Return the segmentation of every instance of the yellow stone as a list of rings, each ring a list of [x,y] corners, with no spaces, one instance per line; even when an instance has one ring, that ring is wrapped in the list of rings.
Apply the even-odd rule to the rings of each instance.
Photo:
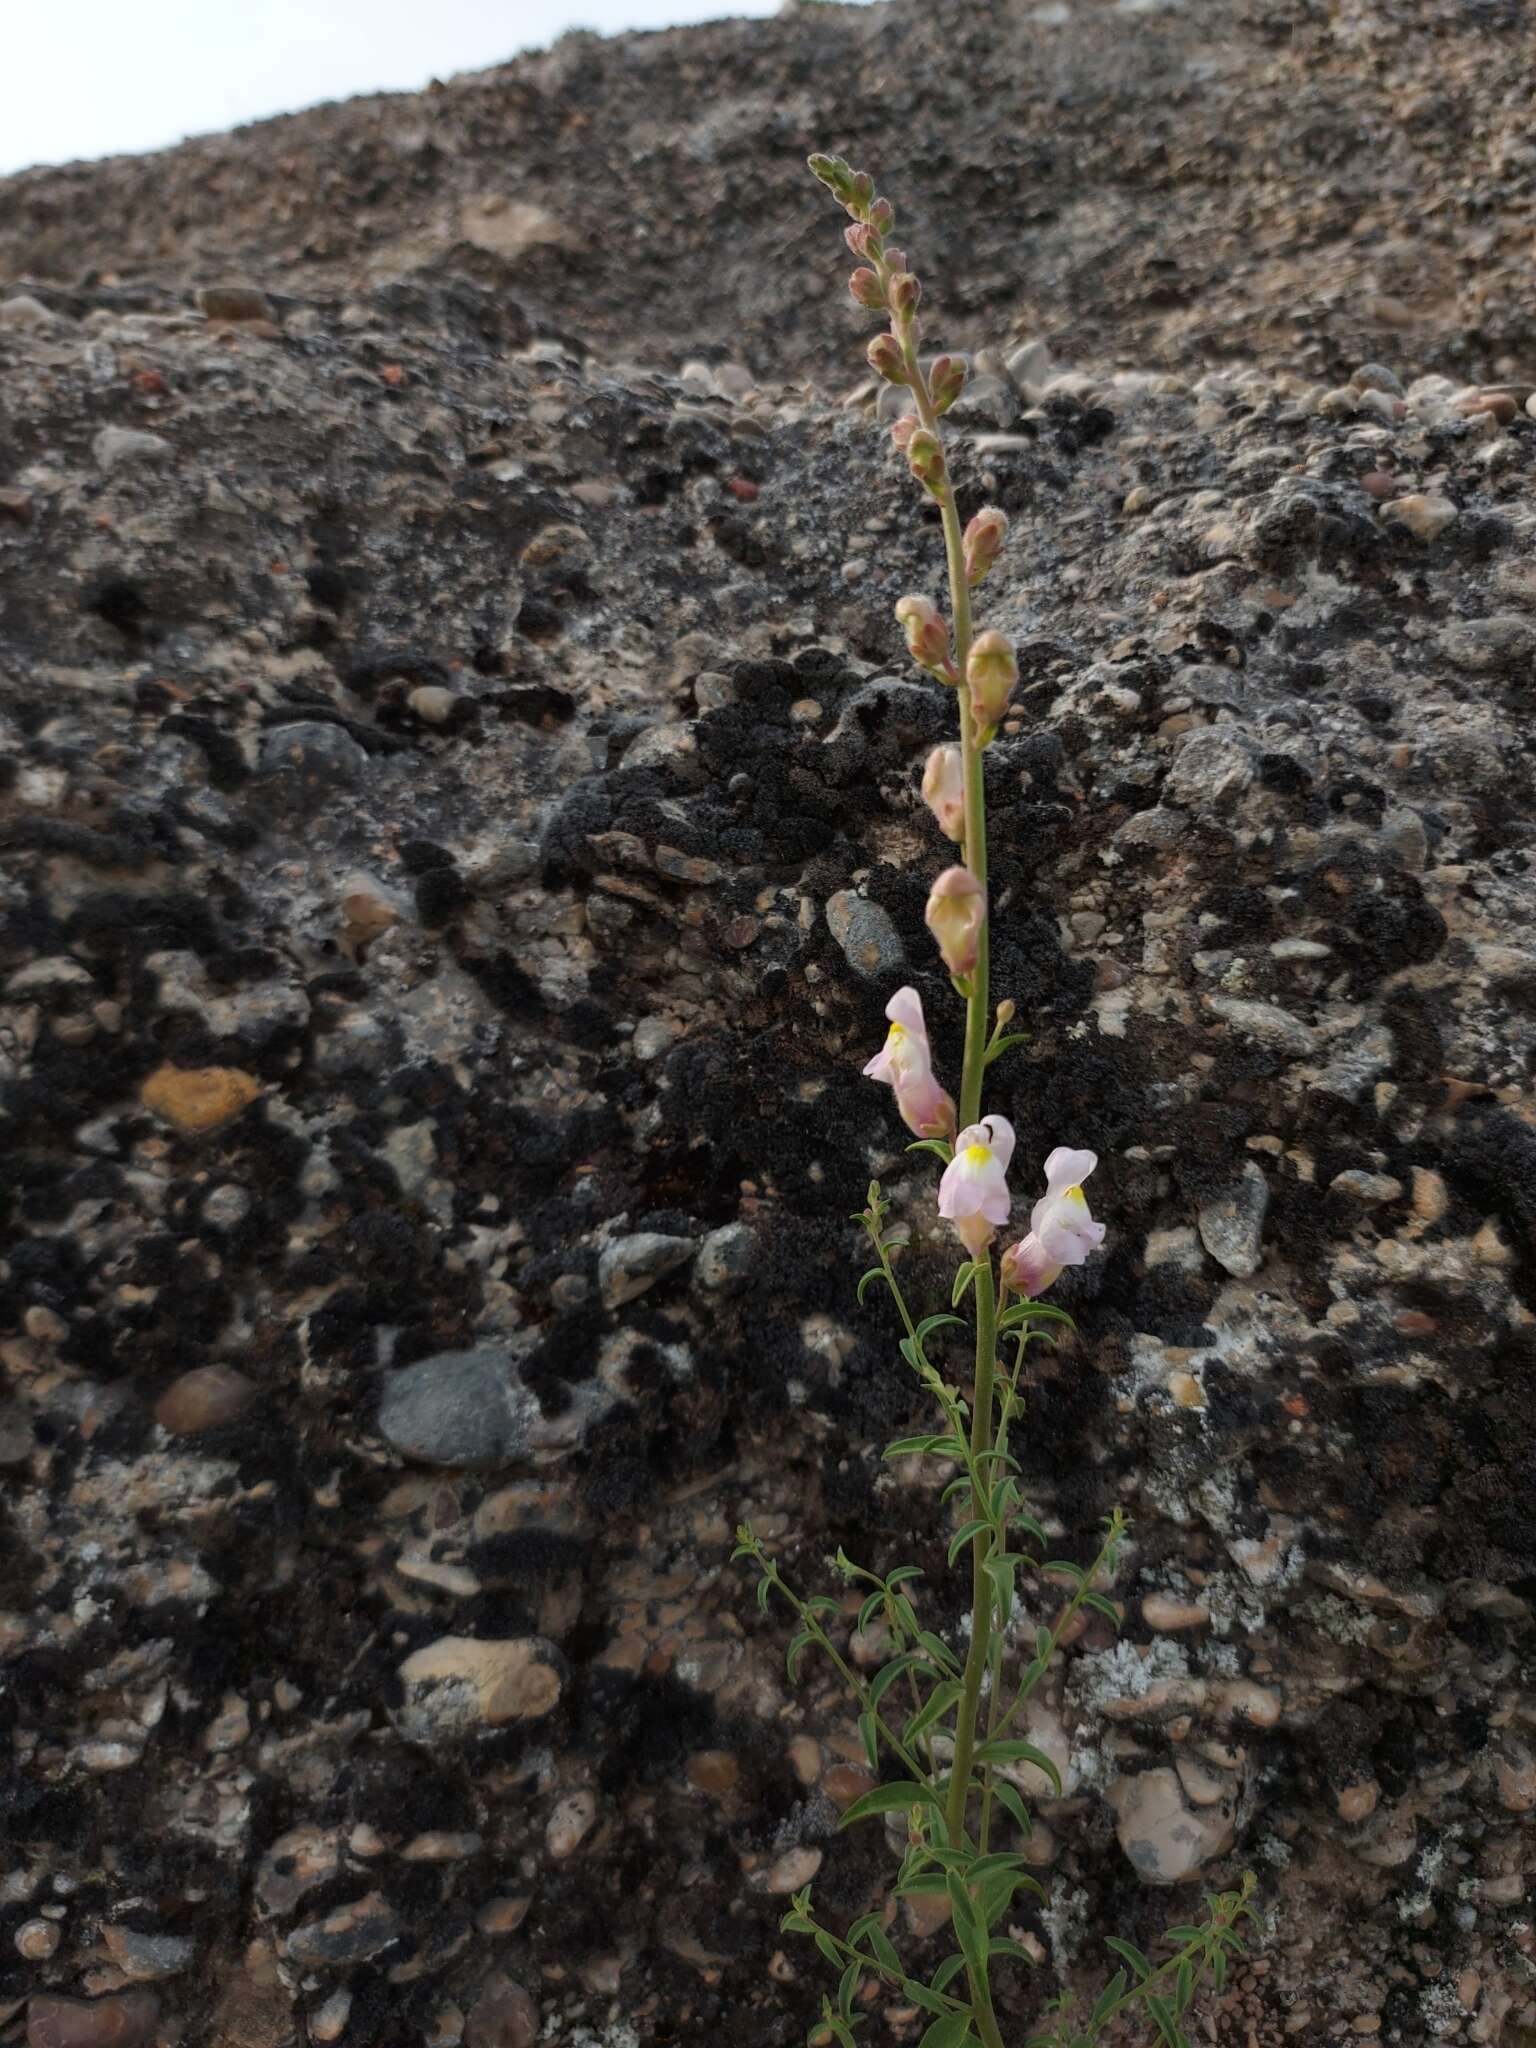
[[[245,1070],[225,1067],[182,1069],[165,1063],[147,1078],[140,1088],[140,1098],[145,1107],[187,1135],[212,1131],[241,1113],[261,1094],[261,1084]]]

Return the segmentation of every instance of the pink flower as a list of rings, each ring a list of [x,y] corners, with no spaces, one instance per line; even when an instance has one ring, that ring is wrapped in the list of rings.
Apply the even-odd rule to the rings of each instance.
[[[1030,1233],[1003,1254],[1003,1274],[1009,1285],[1024,1296],[1035,1297],[1051,1285],[1065,1267],[1080,1265],[1103,1241],[1106,1227],[1091,1216],[1081,1184],[1097,1169],[1097,1155],[1058,1146],[1044,1162],[1049,1190],[1033,1208]]]
[[[1005,1176],[1015,1143],[1012,1125],[1003,1117],[993,1115],[959,1133],[954,1154],[941,1179],[939,1194],[939,1215],[952,1223],[971,1257],[980,1257],[998,1227],[1008,1220],[1011,1204]]]
[[[985,891],[970,869],[956,865],[946,870],[934,881],[925,910],[925,920],[950,975],[958,979],[971,973],[976,967],[986,911]]]
[[[960,747],[950,744],[934,748],[927,760],[922,782],[923,797],[936,819],[942,832],[953,841],[960,842],[964,836],[964,794],[962,757]]]
[[[918,1138],[946,1137],[954,1131],[956,1119],[954,1103],[933,1076],[930,1046],[920,998],[916,990],[909,986],[897,990],[885,1008],[890,1028],[884,1048],[863,1067],[863,1075],[892,1085],[903,1121]]]
[[[910,654],[919,665],[932,670],[944,667],[950,660],[950,633],[938,610],[928,598],[909,593],[900,599],[895,608],[896,619],[902,625]],[[919,427],[909,441],[923,430]]]

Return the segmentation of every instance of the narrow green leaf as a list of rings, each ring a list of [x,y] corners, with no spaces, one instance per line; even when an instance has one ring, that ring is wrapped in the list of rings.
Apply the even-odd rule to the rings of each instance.
[[[910,1749],[922,1734],[945,1714],[961,1696],[964,1687],[959,1680],[949,1680],[934,1688],[925,1702],[907,1721],[902,1732],[902,1742]]]
[[[930,1451],[935,1444],[943,1441],[942,1437],[938,1437],[930,1433],[902,1438],[888,1444],[881,1455],[885,1460],[904,1456],[919,1455]]]
[[[878,1587],[861,1605],[857,1621],[857,1629],[862,1632],[868,1628],[871,1622],[882,1606],[884,1595]]]
[[[1032,1832],[1032,1823],[1018,1788],[1003,1779],[993,1779],[993,1795],[1026,1837]]]
[[[1022,1962],[1028,1967],[1038,1967],[1037,1958],[1023,1945],[1009,1937],[999,1937],[992,1938],[989,1951],[991,1957],[1003,1957]]]
[[[1029,1042],[1030,1033],[1019,1032],[1006,1035],[987,1048],[984,1057],[984,1064],[988,1065],[1014,1047]]]
[[[901,1974],[901,1967],[898,1955],[882,1926],[878,1923],[870,1929],[869,1938],[870,1946],[878,1960],[889,1970]]]
[[[956,1274],[952,1292],[952,1307],[957,1307],[974,1280],[978,1269],[977,1261],[971,1260],[961,1265]]]
[[[905,1651],[885,1664],[870,1683],[869,1694],[871,1706],[877,1706],[895,1681],[917,1661],[913,1651]]]
[[[765,1576],[759,1581],[757,1589],[757,1598],[760,1609],[765,1612],[767,1611],[772,1582]]]
[[[1048,1659],[1054,1652],[1054,1638],[1051,1630],[1039,1625],[1034,1632],[1034,1639],[1036,1654],[1039,1658]]]
[[[921,1568],[909,1564],[897,1568],[888,1575],[885,1582],[888,1588],[894,1589],[899,1584],[924,1577]]]
[[[1075,1588],[1081,1588],[1085,1584],[1087,1575],[1081,1567],[1071,1561],[1061,1560],[1049,1560],[1040,1567],[1043,1572],[1066,1577]]]
[[[947,1888],[956,1935],[968,1966],[979,1973],[985,1970],[987,1953],[986,1933],[977,1915],[975,1906],[963,1881],[957,1873],[951,1872],[947,1874]]]
[[[786,1652],[786,1667],[789,1680],[792,1684],[797,1681],[800,1661],[805,1651],[815,1640],[814,1634],[808,1629],[799,1632],[792,1640]]]
[[[946,2014],[942,2018],[935,2020],[922,2037],[919,2048],[967,2048],[976,2041],[971,2028],[969,2014]]]
[[[871,1710],[860,1714],[858,1723],[867,1761],[872,1770],[879,1769],[879,1734],[876,1714]]]
[[[851,2018],[853,2014],[853,2003],[861,1981],[864,1967],[860,1960],[851,1960],[841,1974],[838,1995],[838,2008],[843,2017]]]
[[[1093,2030],[1098,2030],[1127,1988],[1129,1980],[1127,1972],[1121,1968],[1113,1976],[1101,1994],[1093,2009],[1090,2025]]]
[[[842,1968],[842,1955],[835,1941],[825,1931],[817,1930],[814,1935],[815,1943],[822,1956],[835,1967]]]
[[[1176,1947],[1183,1947],[1192,1943],[1203,1942],[1206,1937],[1206,1930],[1192,1925],[1179,1925],[1166,1928],[1163,1939]]]
[[[1228,1957],[1225,1951],[1218,1948],[1210,1959],[1210,1965],[1214,1982],[1218,1991],[1223,1988],[1228,1967]]]
[[[872,1282],[885,1279],[886,1275],[883,1266],[876,1266],[865,1271],[858,1282],[856,1290],[856,1300],[859,1305],[863,1305],[868,1288]]]
[[[954,1978],[965,1969],[965,1956],[958,1953],[948,1957],[936,1968],[929,1982],[935,1990],[945,1991]]]
[[[940,1995],[933,1992],[926,1986],[907,1977],[903,1985],[904,1995],[928,2013],[950,2016],[950,2003]]]
[[[1187,1958],[1180,1962],[1176,1975],[1173,2003],[1175,2013],[1181,2015],[1187,2008],[1193,1995],[1194,1983],[1193,1967],[1191,1961]]]
[[[976,1518],[964,1523],[951,1539],[948,1549],[948,1563],[953,1566],[958,1555],[978,1536],[990,1533],[992,1525],[986,1518]]]
[[[880,1912],[870,1912],[854,1921],[848,1928],[846,1938],[850,1946],[857,1947],[870,1932],[872,1928],[879,1925],[881,1917]]]
[[[935,1634],[930,1631],[921,1631],[917,1637],[917,1641],[928,1654],[954,1674],[959,1675],[962,1668],[959,1661],[944,1642]]]
[[[876,1787],[849,1806],[841,1816],[840,1826],[846,1827],[860,1820],[900,1810],[910,1809],[913,1805],[922,1804],[942,1810],[942,1806],[936,1794],[929,1788],[910,1781],[899,1781]]]
[[[939,1158],[946,1166],[953,1161],[953,1149],[948,1141],[940,1139],[923,1139],[909,1143],[905,1149],[909,1152],[928,1152]]]
[[[1106,1937],[1105,1945],[1131,1967],[1138,1983],[1145,1982],[1152,1974],[1152,1966],[1142,1951],[1129,1941],[1116,1937]]]
[[[926,1897],[946,1892],[947,1888],[944,1876],[931,1872],[927,1872],[911,1878],[896,1887],[896,1896],[903,1898],[914,1896]]]
[[[966,1327],[962,1319],[952,1314],[936,1313],[921,1320],[917,1326],[916,1334],[919,1341],[924,1344],[933,1331],[940,1328],[952,1326],[962,1328]]]
[[[1164,1998],[1148,1993],[1144,2000],[1147,2011],[1154,2021],[1166,2048],[1187,2048],[1186,2039],[1177,2025],[1168,2002]]]
[[[1025,1741],[1008,1738],[983,1744],[976,1750],[976,1760],[980,1763],[1027,1763],[1038,1769],[1049,1779],[1058,1798],[1062,1796],[1062,1785],[1059,1771],[1052,1760],[1041,1750]]]
[[[1083,1595],[1082,1605],[1090,1607],[1107,1618],[1118,1631],[1122,1624],[1121,1616],[1113,1604],[1104,1596],[1096,1592],[1089,1592]]]

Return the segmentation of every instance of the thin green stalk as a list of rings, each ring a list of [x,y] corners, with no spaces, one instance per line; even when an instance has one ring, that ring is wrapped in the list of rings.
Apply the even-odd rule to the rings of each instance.
[[[952,482],[947,473],[935,498],[941,511],[951,603],[955,666],[961,680],[957,693],[964,788],[964,861],[985,893],[987,885],[986,818],[982,758],[965,682],[972,632],[970,584],[965,565],[963,531]],[[961,1130],[979,1121],[989,1010],[989,908],[982,922],[976,968],[970,977],[959,1122]],[[939,437],[939,418],[918,357],[910,321],[895,326],[922,426]]]
[[[985,1570],[990,1540],[988,1532],[980,1532],[972,1543],[973,1589],[972,1627],[957,1716],[955,1745],[947,1807],[947,1823],[951,1844],[958,1846],[962,1841],[973,1755],[981,1682],[986,1665],[991,1603],[991,1583]],[[978,1268],[974,1284],[977,1313],[975,1384],[971,1434],[972,1514],[982,1514],[986,1466],[980,1462],[991,1446],[995,1365],[995,1298],[990,1258]]]
[[[892,1751],[907,1768],[914,1782],[929,1783],[929,1779],[921,1764],[896,1734],[876,1707],[871,1707],[868,1685],[847,1663],[820,1623],[818,1616],[801,1601],[778,1573],[776,1565],[764,1554],[763,1564],[775,1588],[783,1594],[800,1621],[826,1653],[851,1693],[857,1699],[861,1712],[872,1712],[876,1727]]]

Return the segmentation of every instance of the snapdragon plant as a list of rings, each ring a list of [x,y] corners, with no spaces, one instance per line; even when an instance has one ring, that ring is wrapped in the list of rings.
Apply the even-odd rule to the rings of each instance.
[[[1006,2048],[993,1993],[997,1972],[1035,1959],[1007,1926],[1018,1895],[1047,1896],[1021,1853],[1033,1829],[1024,1789],[1041,1777],[1061,1797],[1057,1764],[1022,1734],[1027,1706],[1085,1609],[1119,1624],[1106,1593],[1127,1528],[1117,1509],[1091,1564],[1041,1558],[1047,1539],[1025,1503],[1008,1441],[1024,1409],[1020,1382],[1029,1345],[1071,1318],[1040,1298],[1066,1267],[1082,1263],[1104,1239],[1082,1189],[1097,1163],[1094,1153],[1059,1145],[1044,1162],[1045,1192],[1033,1205],[1028,1231],[996,1255],[993,1246],[1011,1217],[1012,1125],[982,1103],[991,1064],[1017,1043],[1010,1000],[989,1017],[989,921],[983,755],[1005,715],[1018,677],[1014,648],[999,630],[978,631],[972,601],[1007,538],[1006,514],[989,505],[962,526],[940,424],[967,381],[963,358],[919,356],[920,283],[891,239],[895,211],[867,174],[821,154],[809,166],[851,217],[845,240],[859,261],[848,286],[857,304],[890,318],[867,352],[876,375],[911,395],[891,437],[942,518],[951,616],[918,593],[895,606],[913,661],[956,698],[959,741],[933,750],[921,789],[940,830],[961,856],[933,882],[925,918],[967,1016],[958,1106],[935,1074],[920,996],[905,986],[888,1001],[889,1036],[863,1072],[890,1086],[913,1145],[941,1162],[936,1211],[952,1227],[962,1253],[947,1309],[917,1317],[907,1302],[897,1265],[907,1239],[877,1181],[859,1218],[875,1258],[857,1289],[885,1288],[903,1327],[899,1353],[939,1410],[939,1427],[889,1444],[886,1459],[929,1458],[954,1470],[942,1499],[954,1507],[949,1563],[969,1557],[972,1613],[963,1655],[923,1620],[911,1564],[880,1574],[836,1554],[844,1581],[863,1590],[857,1627],[883,1624],[892,1655],[871,1678],[853,1667],[836,1640],[844,1604],[828,1594],[800,1595],[750,1528],[741,1528],[736,1553],[757,1567],[760,1605],[779,1594],[799,1622],[787,1655],[791,1679],[810,1650],[827,1657],[853,1696],[874,1788],[847,1807],[841,1825],[876,1819],[897,1833],[900,1860],[889,1901],[838,1932],[817,1917],[808,1887],[794,1895],[783,1928],[808,1935],[841,1976],[809,2038],[852,2048],[865,1987],[882,1986],[931,2017],[920,2048]],[[1203,1918],[1167,1929],[1167,1956],[1155,1962],[1128,1940],[1108,1940],[1119,1966],[1090,2004],[1065,1991],[1047,2005],[1027,2048],[1091,2048],[1112,2021],[1138,2007],[1167,2048],[1189,2048],[1184,2020],[1203,1980],[1222,1985],[1245,1918],[1255,1917],[1250,1876],[1237,1891],[1206,1897]],[[927,1979],[908,1970],[891,1939],[896,1900],[933,1894],[945,1899],[956,1948]],[[969,1395],[947,1379],[928,1351],[939,1331],[963,1330],[967,1302],[975,1341]],[[1038,1578],[1025,1652],[1015,1655],[1021,1570]]]

